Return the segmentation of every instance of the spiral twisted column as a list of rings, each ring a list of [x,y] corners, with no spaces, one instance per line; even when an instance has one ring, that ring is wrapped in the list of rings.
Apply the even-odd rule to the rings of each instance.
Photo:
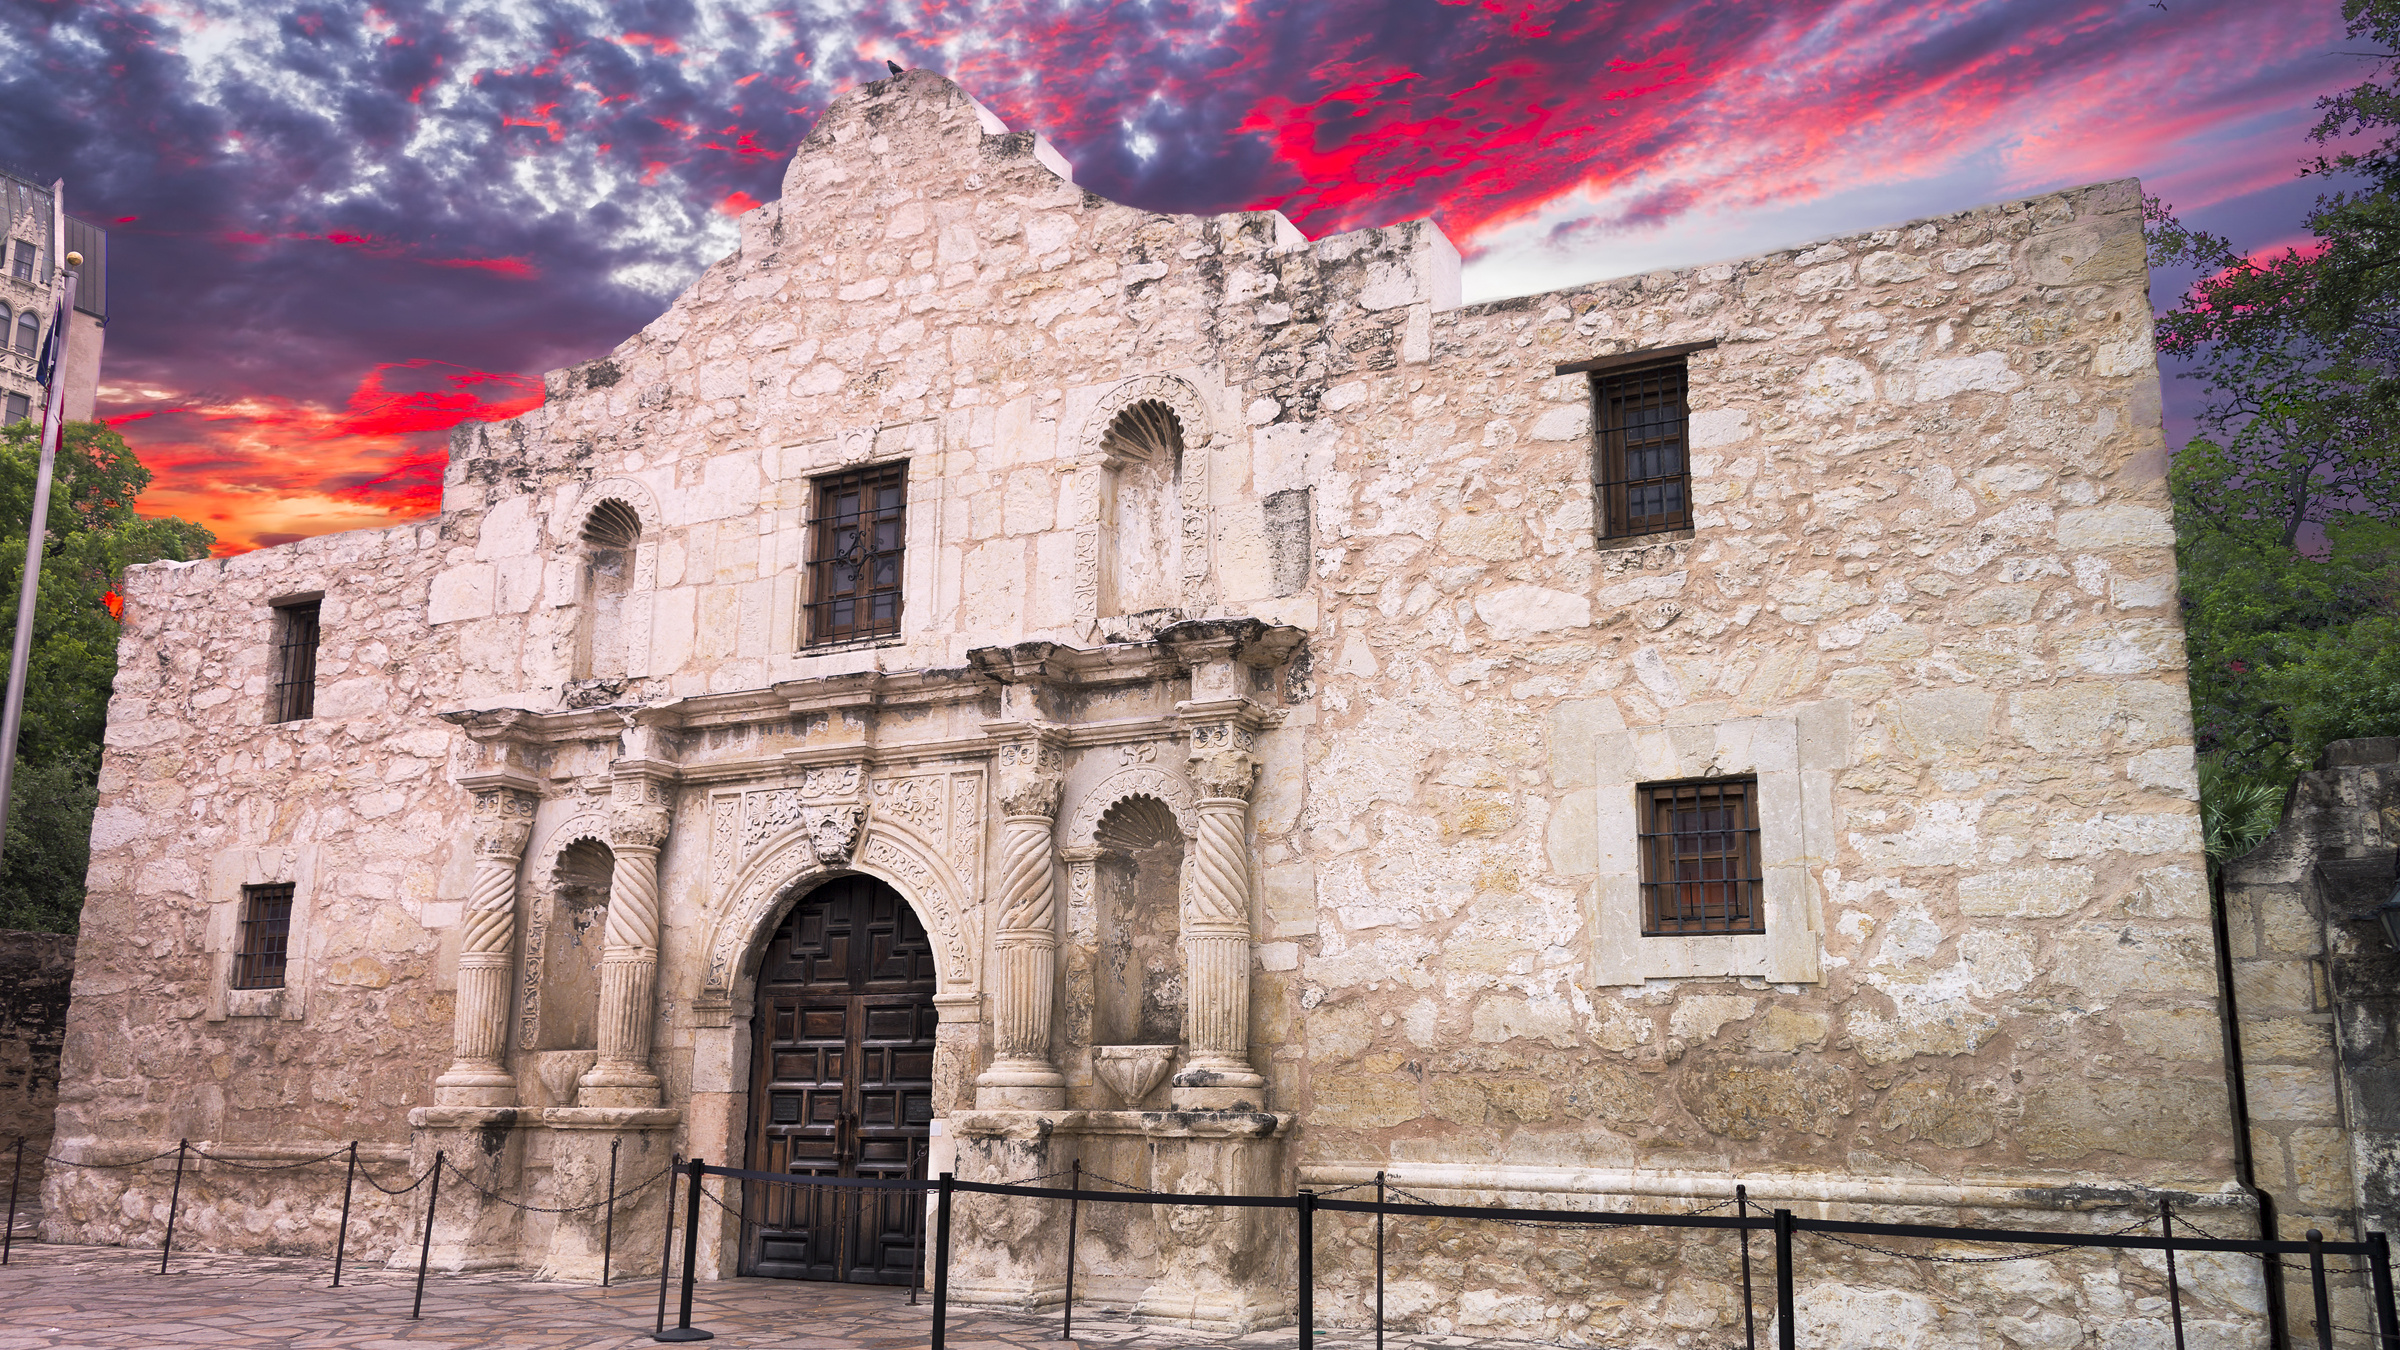
[[[996,937],[995,1060],[977,1080],[978,1109],[1048,1109],[1064,1106],[1065,1081],[1051,1060],[1058,941],[1053,832],[1060,792],[1062,755],[1049,741],[1037,739],[1003,744],[997,757],[1004,822],[1000,861],[1000,915]]]
[[[1237,728],[1221,724],[1196,728],[1188,773],[1203,795],[1197,806],[1197,829],[1185,881],[1181,920],[1185,968],[1184,1038],[1188,1057],[1173,1081],[1173,1102],[1186,1109],[1263,1109],[1264,1078],[1250,1066],[1247,1041],[1250,985],[1250,874],[1246,816],[1258,762],[1246,747],[1249,737]]]
[[[610,842],[614,859],[608,909],[604,925],[597,1031],[598,1061],[580,1080],[577,1102],[580,1106],[649,1107],[660,1104],[660,1081],[650,1067],[655,1018],[660,912],[658,873],[660,852],[670,828],[670,788],[663,780],[628,776],[617,781],[611,803]]]
[[[477,791],[470,826],[476,858],[475,872],[462,924],[462,943],[454,1017],[454,1063],[435,1080],[437,1106],[507,1106],[516,1101],[516,1082],[502,1061],[514,961],[515,907],[518,868],[531,833],[535,797],[509,788]]]

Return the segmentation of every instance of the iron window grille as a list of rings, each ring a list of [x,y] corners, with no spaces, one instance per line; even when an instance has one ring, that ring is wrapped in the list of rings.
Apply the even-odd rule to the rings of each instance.
[[[238,989],[280,988],[286,984],[287,956],[294,887],[291,883],[244,886],[243,895],[244,904],[231,987]]]
[[[270,721],[280,723],[313,718],[313,699],[319,637],[320,604],[316,600],[276,608],[276,675]]]
[[[1644,936],[1764,933],[1763,894],[1755,778],[1737,778],[1640,786],[1640,838]]]
[[[807,641],[813,646],[898,636],[901,630],[906,467],[905,461],[817,478],[809,528],[809,598],[806,603]]]
[[[1593,374],[1598,460],[1595,477],[1600,498],[1603,538],[1643,535],[1690,527],[1691,523],[1687,445],[1686,366],[1681,360]]]

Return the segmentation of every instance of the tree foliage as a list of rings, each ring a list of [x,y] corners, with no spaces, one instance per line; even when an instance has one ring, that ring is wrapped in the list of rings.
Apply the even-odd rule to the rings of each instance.
[[[2349,37],[2375,59],[2366,81],[2322,101],[2303,172],[2328,182],[2305,219],[2310,243],[2271,254],[2241,252],[2227,239],[2185,226],[2163,202],[2148,202],[2150,258],[2156,268],[2196,268],[2201,276],[2156,327],[2162,352],[2186,359],[2207,393],[2199,435],[2176,453],[2171,475],[2197,737],[2211,769],[2203,778],[2204,816],[2230,822],[2253,814],[2260,795],[2275,800],[2331,739],[2400,733],[2400,453],[2400,89],[2389,80],[2400,51],[2400,0],[2346,0]]]
[[[99,422],[67,423],[56,461],[28,665],[18,761],[5,849],[0,855],[0,927],[72,932],[80,908],[101,740],[115,674],[121,605],[115,590],[127,566],[160,559],[188,560],[206,556],[215,537],[196,522],[137,515],[137,501],[152,476],[117,433]],[[0,633],[13,637],[39,461],[38,430],[29,420],[0,430]]]

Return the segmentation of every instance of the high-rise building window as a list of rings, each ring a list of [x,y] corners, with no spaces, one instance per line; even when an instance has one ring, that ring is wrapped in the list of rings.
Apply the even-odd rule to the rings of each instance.
[[[13,246],[13,275],[19,280],[34,281],[38,248],[30,241],[16,240]]]
[[[39,323],[35,314],[27,312],[19,315],[15,327],[15,346],[20,353],[32,355],[37,353],[39,342]]]
[[[5,414],[0,416],[0,426],[9,426],[31,419],[31,400],[26,394],[10,393],[5,396]]]
[[[806,603],[807,643],[815,645],[897,636],[901,628],[906,462],[897,462],[817,478],[809,531],[809,593]]]
[[[230,987],[238,989],[280,988],[285,985],[294,885],[290,883],[245,886],[238,944]]]
[[[319,632],[320,601],[310,600],[275,607],[275,677],[269,721],[279,723],[310,719],[313,715],[313,700]]]

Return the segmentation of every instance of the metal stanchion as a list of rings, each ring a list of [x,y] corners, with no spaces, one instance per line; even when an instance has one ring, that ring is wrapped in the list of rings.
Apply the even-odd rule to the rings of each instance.
[[[25,1139],[21,1134],[16,1140],[10,1185],[6,1231],[0,1233],[0,1267],[8,1264],[12,1244]]]
[[[1073,1296],[1079,1200],[1071,1195],[1069,1202],[1069,1216],[1066,1257],[1065,1294],[1062,1306],[1062,1329],[1059,1340],[1072,1341]],[[1080,1159],[1071,1163],[1071,1190],[1080,1191]]]
[[[1312,1350],[1314,1336],[1313,1321],[1313,1219],[1316,1197],[1314,1191],[1300,1190],[1297,1197],[1299,1350]]]
[[[1748,1235],[1750,1230],[1746,1226],[1739,1230],[1741,1251],[1741,1264],[1744,1301],[1744,1321],[1747,1350],[1756,1350],[1753,1273],[1751,1253]],[[1736,1192],[1737,1214],[1746,1221],[1748,1215],[1746,1185],[1737,1183]]]
[[[1787,1209],[1773,1210],[1776,1244],[1776,1275],[1778,1310],[1778,1343],[1781,1350],[1796,1350],[1796,1310],[1794,1292],[1793,1246],[1793,1214]]]
[[[608,1288],[610,1281],[610,1267],[613,1243],[613,1215],[619,1150],[621,1139],[612,1138],[607,1187],[603,1247],[603,1273],[602,1288]]]
[[[412,1305],[412,1319],[421,1318],[422,1297],[429,1257],[431,1232],[435,1221],[441,1175],[445,1162],[445,1153],[438,1149],[430,1174],[430,1191],[421,1240],[420,1265],[417,1275],[414,1301]]]
[[[2396,1307],[2390,1257],[2390,1246],[2386,1234],[2371,1231],[2366,1239],[2370,1248],[2370,1265],[2380,1343],[2385,1350],[2400,1350],[2400,1307]]]
[[[909,1192],[908,1204],[913,1208],[913,1223],[912,1264],[909,1306],[919,1306],[919,1290],[922,1283],[924,1234],[926,1222],[924,1192]],[[911,1172],[916,1170],[912,1163]]]
[[[2179,1278],[2174,1247],[2170,1245],[2164,1249],[2173,1333],[2176,1350],[2185,1350],[2185,1336],[2180,1307]],[[2162,1195],[2158,1203],[2163,1238],[2171,1242],[2173,1234],[2170,1201]]]
[[[678,1326],[654,1333],[654,1340],[665,1342],[687,1342],[713,1339],[713,1333],[692,1327],[691,1319],[696,1273],[696,1255],[705,1171],[704,1159],[696,1157],[687,1164],[689,1190],[679,1319]]]
[[[945,1172],[939,1175],[935,1259],[934,1292],[930,1350],[945,1350],[946,1313],[953,1202],[953,1173]]]
[[[354,1181],[357,1168],[357,1141],[353,1140],[349,1146],[348,1159],[339,1225],[337,1229],[337,1242],[332,1283],[332,1287],[339,1288],[346,1248],[346,1238],[351,1209]]]
[[[1375,1217],[1375,1290],[1374,1325],[1376,1350],[1383,1350],[1384,1342],[1386,1250],[1385,1245],[1385,1214],[1379,1209]],[[1386,1203],[1386,1174],[1380,1170],[1375,1177],[1376,1203],[1380,1206]]]
[[[679,1155],[675,1155],[667,1175],[668,1194],[664,1211],[664,1225],[665,1232],[660,1270],[656,1320],[653,1334],[664,1331],[664,1317],[672,1261],[675,1227],[674,1220],[676,1185],[683,1163]]]
[[[180,1189],[185,1167],[185,1160],[188,1149],[188,1140],[179,1140],[174,1183],[171,1191],[170,1212],[168,1217],[162,1250],[161,1264],[158,1273],[162,1275],[166,1273],[171,1252],[173,1235],[179,1209]]]
[[[2324,1240],[2321,1230],[2309,1229],[2304,1236],[2309,1248],[2309,1260],[2318,1345],[2319,1350],[2333,1350],[2333,1337],[2327,1277],[2322,1246]]]

